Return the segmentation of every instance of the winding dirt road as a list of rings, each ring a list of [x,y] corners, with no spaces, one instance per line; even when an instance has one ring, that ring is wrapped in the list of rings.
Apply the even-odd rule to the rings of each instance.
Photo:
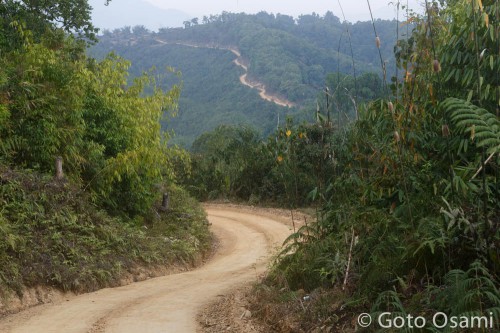
[[[228,48],[227,50],[231,51],[231,52],[237,56],[237,57],[233,62],[238,66],[244,69],[245,73],[239,77],[240,81],[243,85],[247,86],[253,89],[257,89],[259,92],[259,96],[263,99],[267,101],[272,102],[280,106],[291,107],[295,106],[295,104],[283,98],[268,93],[264,84],[259,82],[252,82],[248,80],[248,67],[243,63],[243,59],[240,52],[234,48]]]
[[[294,107],[296,104],[284,98],[282,98],[268,92],[267,93],[266,87],[263,83],[250,81],[248,78],[248,66],[244,64],[244,62],[241,53],[236,48],[232,47],[226,47],[205,45],[201,45],[189,43],[173,42],[167,42],[160,39],[154,39],[161,44],[169,44],[180,45],[197,48],[202,48],[219,49],[231,51],[237,58],[233,62],[238,66],[242,68],[246,72],[238,78],[243,85],[259,91],[259,96],[263,99],[270,102],[274,103],[280,106],[287,107]]]
[[[7,317],[0,321],[0,332],[24,333],[87,333],[106,332],[135,333],[172,332],[179,333],[197,331],[196,315],[203,305],[208,303],[225,291],[253,280],[265,270],[270,254],[290,233],[290,228],[275,218],[266,217],[242,211],[221,207],[208,207],[208,220],[212,223],[213,231],[220,240],[220,247],[217,253],[209,263],[195,270],[140,282],[117,288],[105,289],[92,293],[80,295],[58,303],[44,305]]]

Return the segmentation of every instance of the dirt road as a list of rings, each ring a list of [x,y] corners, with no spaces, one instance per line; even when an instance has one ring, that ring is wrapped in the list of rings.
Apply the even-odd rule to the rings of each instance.
[[[233,62],[238,66],[244,69],[245,73],[239,77],[241,83],[246,86],[259,91],[259,96],[263,99],[270,102],[274,103],[280,106],[287,107],[293,107],[296,105],[294,103],[285,99],[269,93],[266,89],[266,87],[263,83],[254,81],[252,83],[248,78],[248,67],[244,63],[240,52],[236,48],[232,47],[213,46],[207,45],[199,45],[191,43],[171,42],[173,43],[166,42],[160,39],[154,39],[161,44],[169,44],[180,45],[198,48],[202,48],[219,49],[231,51],[237,58]]]
[[[0,321],[0,332],[59,333],[83,332],[88,333],[105,332],[136,333],[163,332],[197,332],[196,314],[201,307],[229,289],[253,280],[265,270],[270,254],[290,233],[290,227],[273,218],[260,216],[241,211],[218,207],[207,208],[209,220],[212,224],[213,231],[220,240],[220,247],[217,253],[209,263],[195,270],[153,279],[117,288],[105,289],[92,293],[80,295],[59,303],[43,305],[5,318]]]
[[[248,80],[248,66],[245,65],[242,60],[241,53],[237,50],[233,48],[228,48],[231,52],[237,56],[237,57],[233,62],[238,66],[244,69],[245,74],[241,75],[239,79],[242,84],[249,87],[253,89],[257,89],[259,92],[259,96],[263,99],[267,101],[272,102],[280,106],[291,107],[295,106],[295,104],[285,99],[268,93],[264,84],[259,82],[252,82]]]

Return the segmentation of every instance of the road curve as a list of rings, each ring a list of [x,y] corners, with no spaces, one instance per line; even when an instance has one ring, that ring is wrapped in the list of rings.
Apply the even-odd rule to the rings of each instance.
[[[247,86],[253,89],[257,89],[259,92],[259,96],[263,99],[267,101],[272,102],[280,106],[287,107],[291,107],[295,106],[295,104],[285,99],[272,94],[268,93],[264,84],[259,82],[252,82],[248,80],[248,66],[245,65],[242,60],[241,53],[237,49],[233,48],[226,48],[238,57],[233,61],[237,66],[238,66],[244,69],[245,73],[239,77],[240,81],[243,85]]]
[[[212,225],[213,231],[220,241],[220,247],[213,259],[205,265],[195,270],[153,279],[121,287],[104,289],[96,292],[77,296],[62,302],[40,306],[0,320],[0,332],[7,333],[86,333],[109,332],[131,333],[176,332],[196,332],[197,327],[196,316],[199,309],[222,293],[234,287],[256,279],[257,275],[264,272],[271,253],[290,233],[289,227],[273,218],[256,215],[246,212],[218,207],[207,208],[208,218]]]
[[[154,39],[161,44],[170,44],[179,45],[197,48],[201,48],[218,49],[231,51],[237,58],[232,62],[234,63],[245,71],[245,73],[239,77],[240,82],[244,85],[252,89],[258,89],[259,95],[262,99],[276,104],[280,106],[287,107],[294,107],[296,104],[284,98],[279,97],[273,94],[268,93],[264,84],[260,82],[252,82],[248,80],[248,66],[244,64],[242,56],[238,49],[234,47],[227,47],[196,44],[191,43],[173,42],[167,42],[160,39]]]

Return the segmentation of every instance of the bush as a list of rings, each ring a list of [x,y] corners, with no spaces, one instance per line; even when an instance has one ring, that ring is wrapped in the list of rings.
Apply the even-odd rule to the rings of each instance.
[[[0,269],[0,284],[4,289],[20,292],[22,286],[48,285],[78,292],[95,290],[103,287],[117,285],[125,272],[138,266],[165,265],[181,260],[187,263],[192,263],[209,250],[211,239],[203,209],[182,190],[175,187],[170,188],[172,209],[167,212],[152,207],[148,216],[133,220],[125,220],[112,217],[105,211],[94,206],[91,202],[89,195],[70,182],[54,180],[50,177],[27,171],[16,171],[4,167],[0,167]]]

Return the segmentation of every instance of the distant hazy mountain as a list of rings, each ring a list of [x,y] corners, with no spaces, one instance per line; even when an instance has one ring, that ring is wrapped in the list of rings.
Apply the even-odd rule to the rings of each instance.
[[[156,7],[144,0],[120,0],[112,1],[108,6],[104,6],[105,0],[90,0],[89,2],[93,8],[93,21],[94,25],[101,29],[107,29],[111,30],[127,26],[143,25],[150,30],[158,30],[159,28],[178,27],[182,26],[183,22],[192,18],[189,14],[175,9],[163,9]]]

